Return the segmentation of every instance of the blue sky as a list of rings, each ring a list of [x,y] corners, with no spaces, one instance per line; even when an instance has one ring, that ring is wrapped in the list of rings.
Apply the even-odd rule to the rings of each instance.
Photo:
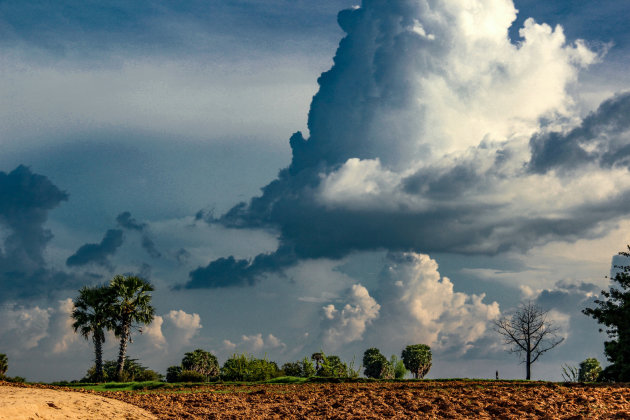
[[[0,352],[9,354],[10,373],[34,380],[76,379],[86,371],[92,356],[89,344],[73,334],[68,325],[69,301],[81,285],[102,283],[117,273],[141,274],[156,284],[157,322],[131,345],[130,354],[158,371],[179,362],[184,352],[201,346],[223,359],[238,350],[284,363],[322,349],[348,360],[374,345],[387,354],[399,353],[405,345],[424,341],[435,350],[431,377],[492,377],[497,368],[503,377],[522,377],[523,366],[503,349],[491,322],[528,298],[543,305],[567,340],[534,366],[533,377],[560,380],[560,365],[602,356],[603,340],[595,323],[579,313],[606,284],[613,255],[628,243],[630,184],[628,180],[630,32],[625,25],[630,14],[627,2],[477,1],[472,2],[372,1],[241,1],[168,2],[0,1],[0,175],[0,315]],[[114,358],[115,340],[109,339],[106,357]]]

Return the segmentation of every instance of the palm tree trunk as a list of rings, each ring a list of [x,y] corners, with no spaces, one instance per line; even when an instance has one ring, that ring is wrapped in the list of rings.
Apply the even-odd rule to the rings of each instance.
[[[104,378],[103,377],[103,361],[102,356],[103,352],[102,349],[102,345],[104,341],[103,332],[95,332],[93,336],[93,340],[95,347],[95,362],[96,376],[95,378],[96,382],[102,382]]]
[[[117,375],[117,381],[123,381],[123,372],[126,350],[130,333],[130,327],[129,322],[124,321],[122,328],[120,346],[118,359],[116,377]]]

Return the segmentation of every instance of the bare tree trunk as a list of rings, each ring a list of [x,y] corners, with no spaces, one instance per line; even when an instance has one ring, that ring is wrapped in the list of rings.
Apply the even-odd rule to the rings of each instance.
[[[531,351],[527,351],[526,356],[526,379],[529,380],[531,379]]]
[[[130,326],[128,322],[124,321],[122,328],[120,346],[118,359],[117,364],[117,370],[116,374],[117,378],[117,381],[122,381],[123,372],[126,350],[130,333]]]
[[[95,332],[93,336],[93,340],[95,347],[95,367],[96,373],[95,371],[96,376],[95,378],[96,382],[102,382],[104,378],[103,377],[103,366],[102,353],[103,355],[102,346],[104,340],[102,331],[101,333]]]

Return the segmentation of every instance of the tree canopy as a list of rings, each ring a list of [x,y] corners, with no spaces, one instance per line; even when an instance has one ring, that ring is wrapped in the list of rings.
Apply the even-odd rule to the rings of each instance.
[[[431,367],[432,354],[429,346],[424,344],[417,344],[413,345],[409,345],[403,350],[401,355],[404,365],[407,370],[411,371],[415,379],[421,379],[427,374]]]
[[[613,265],[616,272],[612,280],[613,284],[606,290],[600,291],[603,298],[595,300],[596,307],[583,309],[583,313],[595,319],[606,327],[606,332],[611,340],[605,342],[604,349],[607,359],[611,364],[604,369],[602,376],[603,380],[630,382],[630,265]],[[630,244],[628,250],[618,253],[623,257],[630,258]]]

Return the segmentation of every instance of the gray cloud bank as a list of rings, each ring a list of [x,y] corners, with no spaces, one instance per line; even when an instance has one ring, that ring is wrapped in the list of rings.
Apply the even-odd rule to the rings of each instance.
[[[313,98],[308,118],[309,138],[298,132],[289,139],[293,157],[289,167],[280,171],[276,180],[262,188],[262,195],[237,205],[219,218],[207,217],[206,221],[238,229],[272,229],[279,233],[280,245],[277,252],[248,259],[221,258],[191,272],[186,288],[240,286],[251,285],[266,272],[281,271],[303,259],[340,258],[357,251],[382,249],[428,253],[494,254],[514,249],[523,250],[555,240],[573,241],[579,238],[601,236],[609,224],[628,214],[630,186],[623,182],[628,140],[627,119],[628,93],[607,100],[575,129],[562,126],[574,116],[567,87],[576,82],[579,69],[593,63],[598,57],[580,41],[568,43],[561,29],[527,20],[519,31],[522,40],[517,46],[509,41],[508,31],[517,14],[511,1],[477,1],[475,12],[464,6],[403,0],[394,2],[364,1],[361,7],[340,12],[337,21],[346,34],[339,45],[332,68],[319,77],[319,91]],[[598,177],[607,181],[605,197],[590,196],[585,185]],[[577,163],[597,162],[597,168],[585,167],[572,176],[548,169],[573,166]],[[564,130],[544,134],[540,121],[550,121]]]
[[[545,173],[552,169],[568,171],[575,170],[582,166],[590,163],[605,167],[630,165],[630,104],[630,92],[624,92],[606,100],[600,105],[596,111],[588,115],[579,126],[571,130],[567,133],[553,132],[534,136],[531,141],[532,156],[529,166],[532,171],[538,173]]]

